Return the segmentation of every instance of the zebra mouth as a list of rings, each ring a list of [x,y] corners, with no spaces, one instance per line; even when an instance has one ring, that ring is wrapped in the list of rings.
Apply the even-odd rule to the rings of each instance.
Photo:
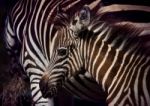
[[[42,96],[47,97],[51,98],[56,96],[58,92],[58,89],[56,85],[52,85],[48,88],[47,92],[44,92],[46,93]]]
[[[41,80],[39,86],[40,84],[41,93],[42,91],[42,96],[45,98],[50,98],[54,97],[59,93],[57,92],[61,89],[62,85],[61,83],[53,83],[53,85],[50,81],[49,83],[49,80],[45,79],[43,79]]]
[[[39,84],[42,95],[44,98],[51,98],[57,95],[60,90],[61,90],[63,83],[64,80],[61,80],[64,78],[60,79],[56,80],[57,81],[51,82],[51,80],[49,78],[49,74],[45,74],[41,79]]]
[[[44,75],[40,81],[39,86],[43,97],[46,98],[51,97],[49,98],[56,96],[57,94],[58,89],[57,91],[57,85],[55,84],[53,84],[49,82],[49,78],[48,75]]]
[[[46,86],[43,86],[42,90],[41,88],[42,96],[45,98],[51,98],[56,96],[58,92],[58,87],[55,85],[50,85],[46,84]]]

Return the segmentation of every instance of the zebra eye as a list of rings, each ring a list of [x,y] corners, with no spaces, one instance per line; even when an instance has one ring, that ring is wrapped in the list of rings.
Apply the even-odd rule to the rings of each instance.
[[[58,48],[57,51],[58,55],[61,56],[66,56],[68,53],[68,49],[64,47],[60,47],[62,48]]]

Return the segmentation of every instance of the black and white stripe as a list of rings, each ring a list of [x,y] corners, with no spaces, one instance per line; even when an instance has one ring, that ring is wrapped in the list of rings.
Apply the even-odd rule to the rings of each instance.
[[[141,36],[143,29],[137,28],[129,23],[125,25],[119,25],[107,23],[102,20],[102,14],[98,12],[93,15],[93,11],[91,11],[91,19],[88,16],[83,19],[81,18],[86,15],[79,12],[79,13],[75,18],[71,19],[71,31],[70,28],[69,23],[58,31],[58,35],[61,35],[56,42],[57,44],[53,53],[53,61],[51,61],[48,70],[51,70],[45,74],[41,81],[40,85],[42,89],[44,94],[48,96],[53,96],[62,85],[65,80],[65,76],[69,78],[77,73],[81,72],[81,69],[84,69],[89,72],[96,81],[96,82],[100,84],[107,95],[107,102],[109,106],[113,106],[117,105],[124,106],[128,105],[133,106],[150,106],[150,86],[148,82],[150,74],[150,59],[149,48],[145,48],[145,42],[143,42],[143,36]],[[84,21],[88,21],[89,18],[91,23],[84,25]],[[89,13],[90,11],[85,11],[85,13]],[[46,91],[43,90],[46,89]]]
[[[23,0],[19,0],[13,8],[9,14],[6,22],[5,35],[6,46],[9,54],[16,60],[18,61],[20,58],[20,63],[21,63],[24,69],[24,70],[29,77],[30,78],[32,94],[35,105],[44,105],[44,106],[48,105],[48,99],[43,98],[39,88],[39,82],[43,74],[47,69],[47,67],[51,58],[54,46],[55,41],[57,36],[57,23],[53,22],[58,18],[59,20],[61,17],[60,13],[63,12],[62,16],[63,15],[70,13],[70,11],[74,14],[77,9],[75,10],[78,6],[79,10],[83,5],[87,4],[91,4],[94,0],[83,1],[77,0],[79,1],[73,0]],[[101,90],[93,88],[92,86],[98,87],[96,82],[92,80],[88,73],[81,73],[75,77],[71,77],[67,82],[66,89],[77,96],[85,99],[92,100],[94,99],[97,100],[105,99],[102,93],[102,96],[99,95],[103,92]],[[87,83],[90,85],[83,85],[83,83]],[[49,105],[53,105],[53,104],[52,100]],[[92,93],[87,93],[87,92],[91,92]],[[81,83],[78,81],[82,81]]]

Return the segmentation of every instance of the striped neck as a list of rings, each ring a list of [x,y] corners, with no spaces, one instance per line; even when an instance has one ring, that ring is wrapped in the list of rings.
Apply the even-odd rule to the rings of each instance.
[[[130,84],[131,83],[132,83],[132,78],[137,72],[138,69],[138,73],[141,73],[141,68],[149,67],[150,60],[150,56],[148,56],[143,52],[145,52],[142,48],[140,44],[140,39],[137,37],[140,32],[140,31],[135,29],[131,26],[130,25],[126,25],[122,27],[116,27],[110,26],[105,23],[101,22],[100,22],[92,26],[91,24],[88,28],[88,30],[80,34],[84,39],[82,43],[81,52],[84,58],[85,62],[85,69],[88,70],[96,81],[103,86],[103,89],[109,93],[111,92],[112,83],[117,83],[117,78],[120,80],[118,83],[123,83],[125,79],[126,81],[128,78],[130,83],[129,82],[128,88]],[[142,65],[144,62],[144,66],[140,67],[141,63]]]

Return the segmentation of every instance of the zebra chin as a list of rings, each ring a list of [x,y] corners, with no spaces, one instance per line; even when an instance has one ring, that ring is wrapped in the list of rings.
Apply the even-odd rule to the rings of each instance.
[[[57,96],[59,90],[61,90],[62,86],[62,82],[61,81],[59,82],[51,82],[49,79],[49,75],[45,74],[47,75],[44,75],[40,81],[40,83],[39,84],[42,95],[44,98],[51,98]]]
[[[52,98],[56,96],[57,96],[58,92],[58,87],[54,85],[49,86],[51,87],[45,88],[48,89],[43,92],[42,93],[43,97],[46,98]]]

